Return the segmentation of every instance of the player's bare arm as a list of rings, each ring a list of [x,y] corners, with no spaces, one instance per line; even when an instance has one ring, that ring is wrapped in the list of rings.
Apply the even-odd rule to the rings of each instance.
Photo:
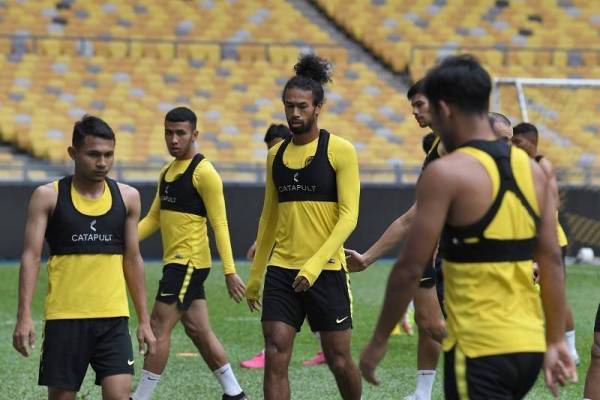
[[[393,328],[401,318],[413,296],[426,265],[431,259],[453,198],[454,186],[449,176],[451,169],[443,167],[447,160],[439,160],[426,169],[417,186],[417,197],[414,220],[409,230],[407,241],[405,247],[411,251],[402,251],[389,276],[383,307],[376,328],[370,341],[361,354],[360,368],[364,378],[372,384],[378,385],[379,381],[375,375],[375,369],[385,354],[387,347],[387,341]]]
[[[538,239],[534,257],[538,264],[542,303],[545,317],[547,349],[544,362],[544,368],[546,383],[554,395],[558,395],[557,384],[564,385],[568,380],[576,381],[577,377],[574,363],[564,340],[564,333],[566,305],[565,292],[561,255],[556,232],[556,209],[549,180],[539,166],[532,163],[532,169],[538,202],[540,206],[540,222],[538,230]]]
[[[13,335],[13,346],[18,352],[28,357],[35,342],[35,329],[30,310],[39,270],[42,253],[45,232],[49,217],[57,202],[57,193],[51,182],[35,189],[31,197],[27,214],[27,221],[25,229],[24,248],[21,259],[21,265],[19,277],[19,298],[16,324]]]
[[[139,349],[141,354],[153,354],[156,341],[154,334],[151,329],[146,300],[146,294],[145,277],[143,261],[139,248],[138,229],[137,227],[141,210],[140,197],[137,190],[127,185],[118,184],[127,209],[127,214],[125,224],[125,249],[123,259],[123,268],[126,281],[138,318],[137,336],[139,344]]]
[[[540,160],[539,165],[543,171],[545,175],[548,180],[549,190],[552,198],[555,203],[555,208],[559,209],[558,208],[560,204],[560,200],[557,181],[554,168],[552,164],[548,159],[544,157]]]
[[[381,236],[365,253],[361,254],[354,250],[350,249],[345,249],[347,260],[347,264],[349,272],[359,272],[364,270],[401,243],[406,237],[415,215],[415,203],[407,211],[393,222],[388,227]]]

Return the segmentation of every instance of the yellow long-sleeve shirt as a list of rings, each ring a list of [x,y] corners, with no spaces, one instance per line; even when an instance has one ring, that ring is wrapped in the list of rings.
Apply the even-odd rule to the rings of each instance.
[[[323,270],[338,270],[346,267],[343,244],[355,228],[358,218],[360,183],[356,151],[349,141],[330,134],[327,157],[331,166],[335,172],[337,189],[337,202],[323,201],[288,201],[280,203],[273,178],[273,162],[281,144],[275,146],[269,150],[266,165],[266,186],[264,204],[257,236],[257,249],[248,280],[247,297],[251,299],[258,299],[261,285],[267,265],[299,270],[299,275],[305,277],[312,286]],[[283,154],[283,164],[288,168],[299,170],[307,165],[316,154],[318,138],[307,144],[301,146],[289,143]]]
[[[207,231],[206,218],[198,215],[168,210],[161,210],[158,190],[148,213],[138,225],[140,240],[145,239],[160,228],[163,246],[163,260],[164,266],[171,263],[184,264],[189,264],[197,268],[211,268],[211,256]],[[223,190],[222,180],[212,164],[204,158],[198,165],[193,173],[193,185],[202,199],[206,208],[207,215],[214,232],[218,251],[223,264],[224,274],[231,274],[236,272],[234,264],[230,241]],[[193,159],[186,160],[175,160],[162,170],[160,176],[165,173],[165,182],[172,182],[185,172]]]

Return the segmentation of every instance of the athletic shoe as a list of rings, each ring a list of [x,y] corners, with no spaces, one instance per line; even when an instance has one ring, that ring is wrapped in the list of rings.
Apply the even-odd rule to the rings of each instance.
[[[222,395],[222,400],[249,400],[249,396],[248,398],[243,391],[240,394],[233,396],[225,394]]]
[[[314,366],[327,363],[323,352],[319,351],[314,357],[308,360],[305,360],[303,363],[304,366]]]
[[[244,368],[256,369],[260,369],[264,368],[265,364],[265,355],[264,351],[260,351],[262,352],[257,353],[254,357],[249,360],[244,361],[240,362],[240,366]]]

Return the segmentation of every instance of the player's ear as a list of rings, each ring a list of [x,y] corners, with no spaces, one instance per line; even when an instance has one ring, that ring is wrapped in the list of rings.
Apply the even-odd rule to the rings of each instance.
[[[315,115],[319,115],[323,105],[323,102],[318,103],[315,107]]]
[[[199,131],[195,129],[192,134],[192,141],[196,141],[198,137]]]
[[[441,100],[438,103],[438,108],[440,115],[447,119],[451,118],[452,114],[453,114],[452,109],[445,101]]]
[[[72,146],[70,146],[68,147],[68,151],[69,157],[73,160],[75,160],[76,154],[77,154],[77,150]]]

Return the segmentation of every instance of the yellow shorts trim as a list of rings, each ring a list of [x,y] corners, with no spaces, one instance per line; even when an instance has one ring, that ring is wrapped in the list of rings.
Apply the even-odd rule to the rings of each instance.
[[[458,345],[455,345],[455,375],[457,388],[459,399],[463,400],[468,400],[468,388],[466,376],[466,359],[464,354]]]
[[[182,303],[184,302],[184,298],[188,288],[194,269],[193,265],[188,264],[186,274],[180,290],[179,295],[178,297],[180,302]]]
[[[349,273],[347,272],[345,272],[346,277],[346,281],[347,287],[350,303],[350,315],[352,319],[353,313],[353,296],[350,284],[350,280]]]

